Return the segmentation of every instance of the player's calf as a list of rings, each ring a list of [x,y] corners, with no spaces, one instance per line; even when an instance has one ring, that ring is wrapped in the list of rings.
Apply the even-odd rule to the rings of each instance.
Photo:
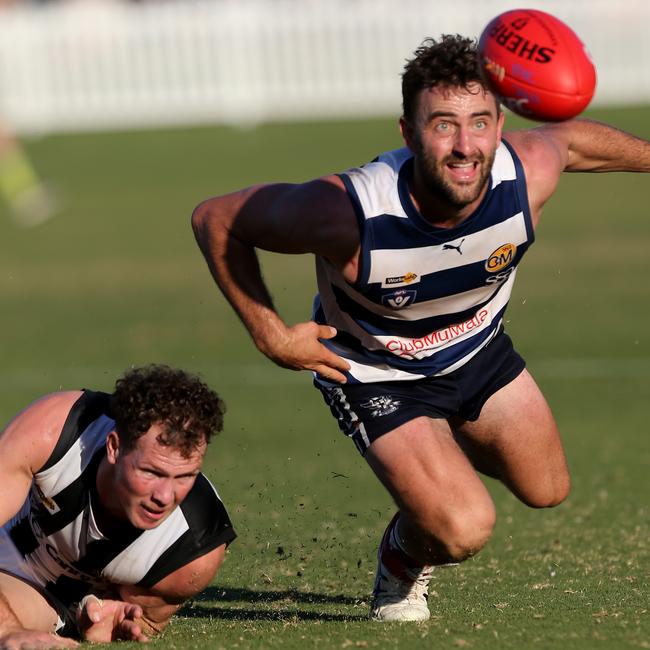
[[[479,551],[489,539],[494,523],[494,509],[487,509],[480,518],[468,518],[467,525],[450,521],[445,528],[446,535],[435,536],[430,533],[425,533],[418,527],[409,535],[408,529],[413,526],[407,517],[397,514],[389,524],[379,545],[377,569],[370,615],[374,621],[423,621],[431,617],[427,603],[429,582],[436,567],[455,565]],[[406,545],[405,534],[416,539],[417,553],[410,552]],[[402,530],[403,524],[407,530]]]

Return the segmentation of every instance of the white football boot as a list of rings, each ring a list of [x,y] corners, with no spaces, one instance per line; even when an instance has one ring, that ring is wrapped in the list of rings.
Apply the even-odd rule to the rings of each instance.
[[[428,587],[434,566],[418,566],[402,551],[390,544],[390,537],[397,519],[397,515],[391,522],[385,532],[379,547],[377,571],[370,614],[372,620],[384,622],[410,622],[425,621],[429,619],[430,613],[427,603]]]

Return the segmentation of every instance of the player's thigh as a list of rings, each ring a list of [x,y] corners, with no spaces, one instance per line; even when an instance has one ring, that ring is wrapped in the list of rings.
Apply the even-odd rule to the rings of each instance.
[[[58,615],[56,611],[38,590],[26,582],[9,574],[0,571],[0,591],[8,603],[16,617],[24,628],[34,630],[48,632],[55,632],[58,621]]]
[[[487,463],[501,480],[523,501],[531,506],[542,507],[555,505],[565,498],[569,490],[569,477],[566,459],[557,425],[548,404],[530,373],[524,369],[515,379],[492,395],[482,407],[479,418],[474,422],[462,422],[454,426],[455,431],[469,443],[470,455],[476,455],[479,468],[482,461]]]
[[[466,456],[457,443],[446,420],[418,417],[403,424],[375,440],[364,456],[377,476],[391,494],[401,511],[421,530],[439,539],[446,540],[451,544],[474,537],[486,540],[492,529],[495,517],[494,506],[484,485]]]

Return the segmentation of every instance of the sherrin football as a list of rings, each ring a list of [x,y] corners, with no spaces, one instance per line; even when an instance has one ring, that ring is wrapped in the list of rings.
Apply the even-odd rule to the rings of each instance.
[[[500,14],[487,25],[480,37],[478,47],[479,61],[485,81],[491,89],[509,109],[522,116],[539,121],[560,121],[575,117],[587,107],[593,96],[596,85],[596,70],[583,43],[567,25],[555,17],[542,11],[529,9],[516,9]]]

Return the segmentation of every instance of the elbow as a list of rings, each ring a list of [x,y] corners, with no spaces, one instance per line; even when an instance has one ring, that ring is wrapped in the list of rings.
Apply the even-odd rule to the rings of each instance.
[[[219,198],[211,198],[200,203],[193,211],[191,217],[191,224],[195,239],[199,247],[206,256],[215,250],[224,247],[231,233],[233,216],[228,209],[228,205],[223,203]]]
[[[191,217],[191,226],[196,238],[200,244],[202,240],[211,223],[214,223],[216,216],[212,199],[202,201],[193,211]]]

